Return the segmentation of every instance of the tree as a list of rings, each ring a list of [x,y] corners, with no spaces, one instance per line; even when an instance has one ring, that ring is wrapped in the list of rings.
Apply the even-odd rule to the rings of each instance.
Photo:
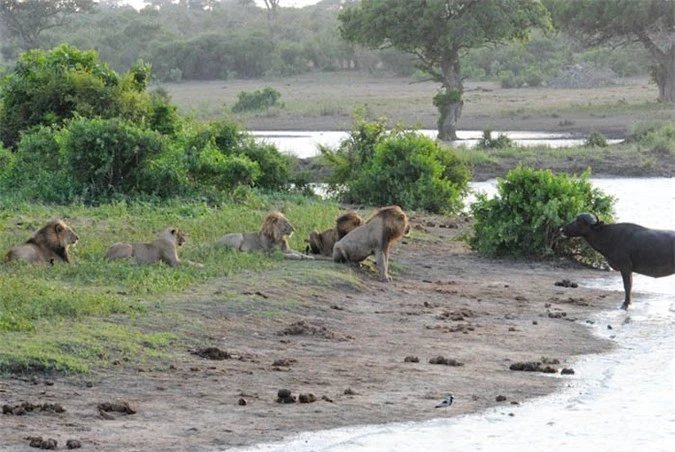
[[[420,68],[441,84],[441,89],[434,98],[434,103],[441,113],[438,123],[439,139],[457,140],[456,125],[461,115],[463,103],[463,84],[460,65],[460,54],[470,49],[514,39],[526,39],[530,28],[534,26],[549,26],[548,11],[536,0],[429,0],[421,1],[399,0],[362,0],[358,5],[345,7],[338,16],[342,37],[348,41],[372,48],[382,48],[393,47],[417,57]]]
[[[39,36],[45,30],[63,25],[69,15],[92,11],[95,5],[94,0],[0,0],[0,21],[8,37],[17,40],[21,49],[27,50],[39,47]]]
[[[585,45],[594,46],[605,44],[619,46],[639,42],[646,48],[655,64],[651,69],[652,77],[658,86],[659,92],[658,100],[662,102],[675,102],[675,0],[548,0],[547,4],[556,23],[562,29],[581,40]]]

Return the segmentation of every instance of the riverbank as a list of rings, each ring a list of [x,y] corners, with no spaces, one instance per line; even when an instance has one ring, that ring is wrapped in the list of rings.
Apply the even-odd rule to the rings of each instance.
[[[274,108],[264,113],[233,116],[246,130],[311,131],[350,131],[354,110],[361,107],[369,120],[385,116],[393,124],[399,123],[424,129],[435,129],[438,115],[431,99],[438,89],[437,84],[429,81],[416,82],[409,78],[357,73],[322,73],[280,79],[195,82],[163,85],[182,112],[206,120],[220,119],[237,100],[237,94],[243,91],[251,92],[268,86],[280,91],[283,108]],[[495,83],[466,81],[465,102],[458,126],[459,130],[534,131],[570,134],[574,137],[586,139],[594,130],[611,139],[626,139],[634,128],[641,125],[675,121],[675,107],[655,102],[657,88],[645,78],[619,80],[616,85],[588,89],[568,89],[536,88],[504,89]],[[675,175],[675,153],[661,152],[653,153],[634,144],[626,144],[600,148],[549,149],[545,148],[524,149],[516,153],[510,150],[468,151],[462,153],[474,169],[474,180],[480,181],[504,176],[508,170],[520,164],[539,169],[547,168],[557,173],[579,174],[590,167],[595,176],[642,177],[670,177]],[[319,175],[323,174],[317,162],[299,162],[298,169]]]
[[[11,407],[25,402],[33,406],[60,405],[64,412],[36,409],[23,415],[4,414],[0,428],[2,450],[28,451],[28,437],[55,438],[61,446],[71,437],[97,450],[155,451],[182,450],[208,451],[278,440],[294,433],[352,425],[422,420],[478,412],[493,406],[502,406],[505,416],[517,412],[517,405],[529,399],[550,393],[580,375],[560,375],[563,368],[574,368],[576,356],[611,350],[611,342],[594,336],[585,323],[598,311],[616,308],[623,294],[573,285],[590,274],[604,278],[608,273],[577,268],[563,262],[543,263],[486,259],[473,254],[459,238],[466,233],[467,223],[435,217],[412,216],[413,236],[396,245],[391,258],[394,280],[390,285],[377,282],[372,267],[351,271],[331,262],[288,262],[272,269],[214,280],[163,299],[163,320],[151,316],[147,328],[157,332],[169,327],[175,334],[189,332],[192,347],[186,351],[179,341],[172,361],[137,367],[122,363],[81,376],[38,376],[0,380],[0,403]],[[433,407],[450,391],[456,396],[456,406],[442,414]],[[555,370],[551,373],[510,370],[530,361]],[[278,391],[287,388],[298,402],[303,393],[307,403],[278,403]],[[336,267],[345,277],[318,278],[316,270]],[[105,403],[121,407],[120,411],[106,411]]]

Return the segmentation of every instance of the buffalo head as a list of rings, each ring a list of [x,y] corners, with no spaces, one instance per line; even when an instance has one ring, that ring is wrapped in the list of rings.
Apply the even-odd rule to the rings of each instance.
[[[588,213],[580,213],[573,221],[560,228],[560,233],[565,237],[586,237],[591,231],[591,230],[602,224],[596,215]]]

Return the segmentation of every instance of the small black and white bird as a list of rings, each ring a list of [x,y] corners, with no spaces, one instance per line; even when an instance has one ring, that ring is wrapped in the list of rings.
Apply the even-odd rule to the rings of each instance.
[[[446,397],[440,404],[436,405],[436,408],[448,408],[453,404],[454,398],[452,394],[448,394]]]

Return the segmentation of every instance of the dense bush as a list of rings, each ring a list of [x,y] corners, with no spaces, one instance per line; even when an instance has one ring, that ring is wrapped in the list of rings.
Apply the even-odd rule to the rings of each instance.
[[[121,119],[89,119],[81,118],[73,121],[63,133],[63,149],[66,165],[78,193],[86,200],[99,200],[107,198],[114,194],[132,194],[151,191],[152,187],[147,187],[145,178],[148,162],[163,152],[163,140],[158,132],[142,129]]]
[[[0,87],[0,136],[5,146],[13,148],[18,141],[20,133],[36,125],[55,126],[59,127],[75,116],[112,118],[119,117],[139,122],[151,116],[152,104],[146,90],[150,68],[142,64],[137,65],[121,78],[106,65],[98,62],[96,51],[81,51],[72,46],[62,45],[50,51],[33,50],[23,54],[10,74],[2,80]]]
[[[659,155],[671,155],[675,154],[675,124],[671,122],[662,124],[643,124],[635,127],[631,135],[631,139],[638,141],[640,145],[646,147],[651,153]]]
[[[270,87],[267,87],[262,90],[257,90],[253,92],[242,92],[238,93],[238,99],[231,109],[233,113],[256,111],[263,111],[274,106],[281,106],[278,102],[282,95],[275,89]]]
[[[507,135],[501,134],[498,135],[497,138],[493,138],[491,130],[487,129],[483,131],[482,137],[478,140],[477,147],[484,150],[491,149],[502,149],[511,147],[515,146],[513,142]]]
[[[553,254],[564,255],[574,255],[590,263],[597,259],[598,255],[580,239],[562,240],[557,232],[561,226],[572,219],[580,212],[593,212],[605,221],[612,221],[613,198],[592,187],[588,179],[591,173],[585,172],[579,178],[566,175],[554,175],[548,170],[536,170],[519,167],[510,171],[504,179],[499,179],[497,186],[498,196],[491,198],[482,193],[478,195],[477,200],[471,207],[471,212],[474,218],[473,234],[470,240],[471,246],[479,252],[490,255],[521,257],[545,257]]]
[[[413,132],[398,132],[388,136],[374,147],[374,155],[352,181],[348,182],[347,196],[351,201],[378,206],[396,204],[405,209],[426,211],[434,213],[457,213],[462,207],[462,198],[466,192],[468,181],[471,175],[469,170],[450,148],[442,148],[435,140]]]
[[[354,117],[351,129],[347,137],[341,141],[337,148],[331,148],[324,146],[319,147],[320,154],[325,158],[332,170],[326,181],[329,186],[329,192],[339,198],[343,197],[346,184],[357,176],[363,167],[373,156],[375,145],[388,136],[387,126],[388,118],[381,118],[374,121],[367,121],[363,114],[363,109],[357,109],[354,113]]]
[[[608,143],[606,137],[601,133],[597,131],[591,131],[591,132],[585,142],[585,146],[590,147],[607,147]]]

